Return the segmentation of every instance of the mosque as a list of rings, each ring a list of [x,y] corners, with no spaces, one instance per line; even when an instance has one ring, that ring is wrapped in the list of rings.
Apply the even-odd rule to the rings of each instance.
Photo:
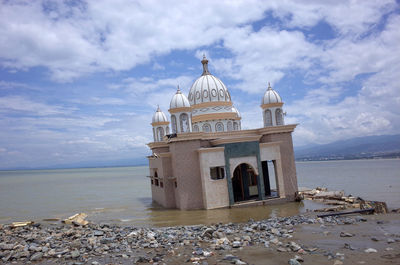
[[[152,123],[154,142],[148,143],[153,155],[148,156],[149,162],[152,197],[153,201],[167,208],[190,209],[210,209],[228,207],[240,207],[246,205],[261,205],[289,201],[293,201],[298,189],[292,139],[292,133],[297,125],[285,125],[284,121],[283,102],[280,96],[269,84],[261,103],[263,128],[241,130],[241,114],[233,104],[229,91],[222,81],[208,72],[208,59],[204,56],[202,61],[203,73],[193,84],[187,98],[178,88],[170,103],[170,119],[158,108],[152,119]]]

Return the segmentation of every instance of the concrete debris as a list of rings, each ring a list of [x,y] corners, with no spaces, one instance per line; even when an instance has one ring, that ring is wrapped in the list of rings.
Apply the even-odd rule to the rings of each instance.
[[[21,227],[31,225],[35,224],[34,223],[33,221],[26,221],[24,222],[13,222],[11,225],[11,227],[15,228],[16,227]]]
[[[328,191],[327,188],[321,188],[320,187],[313,189],[305,189],[296,193],[295,197],[299,200],[301,198],[307,200],[312,200],[323,203],[332,207],[323,208],[314,210],[314,211],[319,212],[336,212],[354,208],[362,210],[366,211],[362,213],[368,213],[372,212],[380,214],[384,214],[388,213],[387,206],[385,202],[372,201],[366,201],[359,197],[350,196],[345,196],[344,191]]]
[[[85,226],[90,223],[85,219],[87,216],[87,214],[83,213],[79,213],[74,215],[68,218],[63,220],[62,222],[66,224],[71,224]]]

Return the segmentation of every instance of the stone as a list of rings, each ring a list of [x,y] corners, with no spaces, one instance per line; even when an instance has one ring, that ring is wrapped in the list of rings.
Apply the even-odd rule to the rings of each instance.
[[[0,249],[3,250],[12,250],[14,246],[13,244],[0,243]]]
[[[295,255],[294,259],[295,259],[299,262],[304,262],[304,260],[301,256]]]
[[[343,265],[343,262],[339,260],[334,260],[336,261],[332,264],[335,265]]]
[[[340,237],[353,237],[354,235],[355,234],[345,232],[341,232],[340,235]]]
[[[43,255],[43,253],[39,252],[35,253],[30,257],[31,262],[32,261],[37,261],[41,259],[42,259]]]
[[[295,252],[299,250],[300,249],[302,248],[296,243],[292,241],[289,243],[289,245],[290,249]]]
[[[387,241],[388,244],[395,243],[396,241],[394,239],[390,238],[388,238]]]
[[[80,256],[80,252],[77,250],[75,250],[70,253],[71,257],[71,258],[75,259],[79,257]]]
[[[368,248],[363,251],[366,253],[376,253],[377,251],[377,250],[372,248]]]
[[[376,242],[380,240],[379,239],[375,237],[371,237],[371,240]]]
[[[95,230],[93,233],[94,236],[103,236],[104,234],[104,232],[100,230]]]
[[[279,252],[287,252],[287,249],[282,247],[278,247],[277,250]]]
[[[234,248],[238,248],[242,246],[242,245],[240,241],[233,241],[232,244],[233,249]]]
[[[237,259],[239,258],[231,254],[227,254],[223,259],[224,260],[232,261]]]
[[[235,265],[246,265],[247,263],[240,260],[241,259],[236,259],[238,260],[235,260]]]
[[[290,259],[288,263],[291,265],[301,265],[299,261],[293,258],[294,259]]]
[[[92,261],[91,264],[94,265],[99,265],[100,263],[96,261]]]

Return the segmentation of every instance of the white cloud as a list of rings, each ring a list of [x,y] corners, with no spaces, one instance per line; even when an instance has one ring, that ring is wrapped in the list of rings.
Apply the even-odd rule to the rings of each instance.
[[[3,97],[0,97],[0,112],[6,112],[10,111],[23,112],[30,115],[37,115],[42,116],[60,114],[68,112],[70,111],[66,109],[56,106],[35,102],[29,99],[19,96],[7,96]]]

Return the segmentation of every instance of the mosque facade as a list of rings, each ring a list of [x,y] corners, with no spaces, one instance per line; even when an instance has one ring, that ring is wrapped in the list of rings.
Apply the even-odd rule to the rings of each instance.
[[[192,85],[187,98],[178,88],[171,100],[169,109],[170,119],[159,107],[152,118],[153,142],[148,144],[153,154],[149,156],[150,180],[153,201],[167,208],[176,208],[184,210],[195,209],[210,209],[228,207],[238,207],[251,204],[259,205],[293,200],[298,189],[292,139],[292,133],[296,126],[295,124],[285,125],[284,121],[283,102],[279,94],[268,84],[261,103],[263,128],[241,130],[241,115],[233,103],[229,91],[222,81],[208,71],[208,59],[204,56],[202,61],[203,73]]]

